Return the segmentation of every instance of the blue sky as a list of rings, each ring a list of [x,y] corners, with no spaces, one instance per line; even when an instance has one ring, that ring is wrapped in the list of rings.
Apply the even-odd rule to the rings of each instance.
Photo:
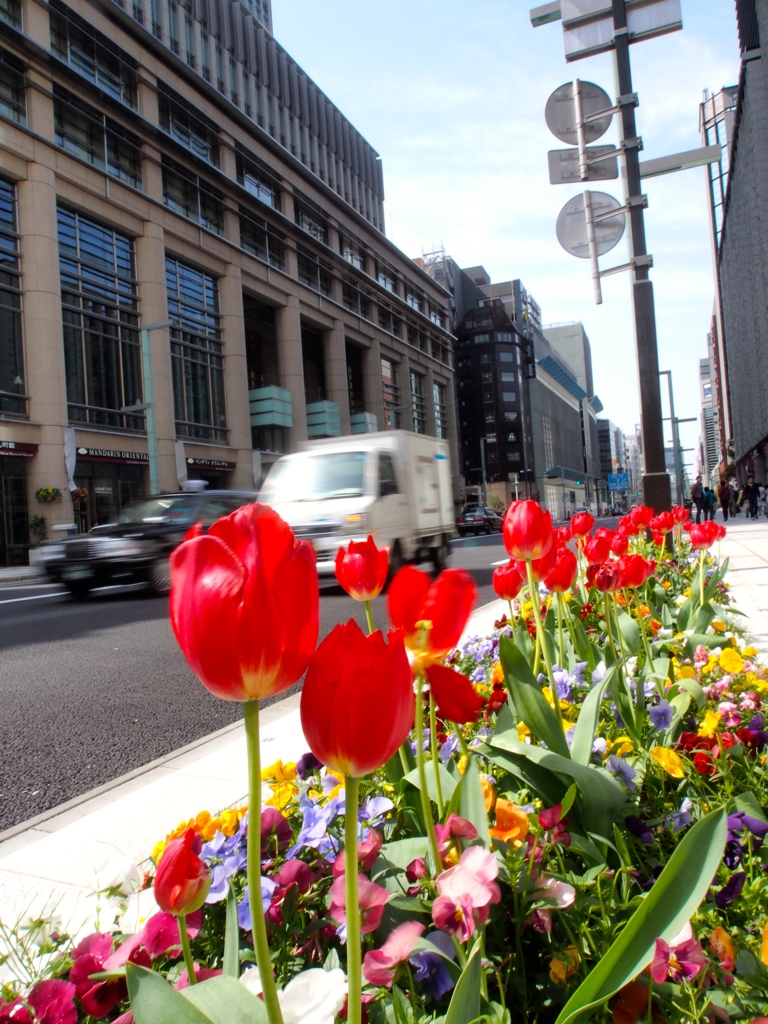
[[[532,29],[526,0],[324,0],[273,0],[274,34],[279,41],[381,154],[384,172],[387,234],[410,257],[441,244],[461,266],[483,265],[494,280],[520,278],[541,306],[544,324],[581,319],[591,341],[596,390],[610,419],[629,432],[640,418],[629,274],[603,278],[603,305],[595,306],[588,262],[567,255],[556,240],[554,225],[561,206],[580,190],[577,186],[548,184],[547,150],[563,147],[546,129],[543,106],[552,90],[576,76],[595,82],[614,95],[612,59],[608,54],[565,65],[561,23]],[[698,360],[704,356],[713,303],[712,264],[704,168],[698,168],[645,181],[647,244],[653,258],[660,368],[672,370],[677,416],[700,415]],[[698,147],[698,107],[705,87],[715,90],[738,81],[738,47],[733,4],[725,0],[683,0],[683,31],[632,46],[633,85],[641,100],[636,115],[646,159]],[[601,260],[601,268],[624,263],[628,257],[624,241]],[[686,447],[697,444],[698,425],[683,424],[680,432]],[[620,181],[594,186],[620,198]],[[618,143],[615,123],[600,143]]]

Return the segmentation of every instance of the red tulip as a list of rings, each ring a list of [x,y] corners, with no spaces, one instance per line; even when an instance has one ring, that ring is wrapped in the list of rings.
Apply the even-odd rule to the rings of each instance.
[[[558,553],[558,547],[553,543],[552,547],[543,555],[530,561],[534,582],[540,582],[546,578],[554,568]],[[527,579],[527,574],[526,561],[520,560],[515,561],[518,572]]]
[[[337,553],[335,564],[335,575],[340,584],[356,601],[372,601],[382,590],[386,582],[388,570],[388,549],[379,550],[370,535],[365,542],[351,541],[347,549],[341,547]]]
[[[641,528],[633,522],[630,514],[620,517],[617,529],[624,532],[629,536],[634,536],[638,534]]]
[[[553,531],[551,513],[543,510],[537,501],[529,499],[512,502],[505,515],[503,530],[505,547],[511,558],[522,560],[531,560],[539,558],[546,554],[553,544]]]
[[[353,619],[335,627],[321,643],[311,661],[301,693],[300,713],[303,731],[312,753],[325,764],[344,775],[357,778],[370,774],[386,763],[406,739],[413,724],[415,703],[411,670],[400,630],[389,630],[386,642],[380,629],[367,637]]]
[[[507,565],[496,567],[493,574],[493,589],[499,599],[510,601],[517,597],[521,589],[524,582],[523,576],[518,572],[514,560],[510,560]]]
[[[577,559],[573,552],[566,547],[557,552],[556,561],[554,567],[544,580],[545,587],[551,592],[562,593],[569,590],[573,586],[578,569]]]
[[[688,519],[690,515],[690,510],[681,505],[675,505],[672,510],[672,514],[673,518],[676,523],[681,523]]]
[[[635,589],[640,586],[650,578],[655,570],[655,561],[647,560],[638,554],[624,556],[617,561],[621,572],[621,587]]]
[[[665,532],[657,530],[652,530],[652,540],[655,545],[659,547],[664,546],[665,538]]]
[[[554,545],[559,549],[565,547],[570,541],[572,536],[570,528],[567,526],[560,526],[553,529]]]
[[[177,916],[186,915],[200,908],[203,904],[210,888],[211,878],[209,869],[199,856],[202,846],[202,839],[192,828],[188,828],[182,836],[169,841],[163,852],[158,864],[153,885],[155,899],[160,909]]]
[[[718,524],[711,520],[700,523],[694,523],[691,527],[689,533],[689,537],[692,547],[697,550],[702,551],[710,548],[717,538],[718,528]]]
[[[295,684],[304,673],[317,643],[319,624],[318,585],[314,551],[306,541],[296,541],[290,527],[268,506],[253,503],[214,523],[206,534],[198,523],[171,556],[171,623],[178,642],[194,673],[211,692],[224,699],[244,702],[277,694]]]
[[[389,588],[387,596],[389,616],[393,625],[404,630],[406,645],[415,653],[414,670],[427,678],[441,717],[457,723],[475,721],[483,704],[483,698],[478,695],[467,677],[441,664],[446,655],[459,641],[477,596],[477,590],[471,575],[464,570],[454,569],[444,570],[433,584],[428,574],[409,565],[397,573]]]
[[[653,509],[643,505],[639,505],[632,509],[629,515],[632,521],[638,528],[647,528],[653,516]]]
[[[581,512],[574,515],[571,520],[570,525],[571,533],[573,537],[585,537],[593,528],[595,521],[591,514],[587,512]]]
[[[651,530],[665,534],[674,528],[674,520],[672,512],[668,511],[663,511],[651,519],[648,525]]]
[[[594,563],[602,563],[609,557],[610,549],[610,539],[602,535],[595,535],[590,537],[585,541],[584,548],[584,554],[588,561]]]
[[[602,592],[612,592],[621,588],[622,574],[618,562],[610,560],[607,560],[594,568],[590,582],[595,588]],[[589,577],[589,570],[593,570],[592,564],[588,568],[588,579]]]
[[[727,528],[722,524],[711,521],[714,528],[713,532],[716,540],[720,540],[724,538],[727,532]]]
[[[610,545],[611,552],[617,556],[625,556],[629,547],[629,536],[623,531],[617,530],[612,539]]]

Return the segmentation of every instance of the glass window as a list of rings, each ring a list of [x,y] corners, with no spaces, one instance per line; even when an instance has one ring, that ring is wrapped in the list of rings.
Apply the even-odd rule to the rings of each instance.
[[[475,335],[473,340],[476,344],[485,343],[490,340],[490,333],[481,333]]]
[[[268,223],[252,216],[241,208],[240,215],[240,243],[242,248],[251,255],[281,270],[285,270],[285,251],[284,236],[271,227]]]
[[[397,365],[389,358],[381,357],[381,371],[384,407],[384,430],[399,429],[401,418],[400,414],[399,389],[397,383]]]
[[[514,362],[514,352],[506,351],[500,351],[499,354],[499,360],[502,362]],[[514,373],[512,377],[514,380]]]
[[[394,314],[393,309],[380,301],[378,304],[378,321],[380,327],[399,338],[402,336],[402,320]]]
[[[379,457],[379,497],[384,497],[399,493],[399,490],[393,457],[386,453],[381,453]]]
[[[135,64],[115,46],[70,12],[52,11],[50,17],[52,52],[81,75],[118,100],[135,109],[137,105]]]
[[[502,391],[502,399],[506,402],[516,402],[517,398],[516,392],[510,391]]]
[[[218,310],[218,289],[216,279],[203,271],[166,256],[166,277],[169,317],[173,322],[171,329],[171,351],[176,429],[179,436],[184,438],[226,442],[227,436],[224,389],[223,345],[221,339],[221,320]]]
[[[25,83],[23,66],[10,54],[0,50],[0,114],[20,124],[26,124]]]
[[[380,286],[393,293],[397,292],[396,283],[396,276],[394,271],[389,267],[377,262],[377,280]]]
[[[326,219],[317,211],[306,205],[303,201],[295,199],[295,210],[296,222],[302,229],[318,241],[327,244],[328,234],[328,225]]]
[[[424,395],[424,376],[414,371],[410,371],[410,384],[411,406],[413,425],[413,431],[416,433],[426,433],[426,417]]]
[[[164,159],[163,164],[163,201],[167,207],[207,229],[219,235],[224,235],[224,219],[223,194],[196,175]]]
[[[439,438],[447,438],[447,417],[445,400],[446,392],[446,385],[435,382],[433,385],[433,396],[435,416],[435,436]]]
[[[16,230],[16,198],[15,187],[10,183],[0,179],[0,412],[12,415],[27,416],[27,407],[21,325],[21,303],[19,242]]]
[[[500,376],[502,382],[515,382],[517,378],[517,374],[514,372],[502,372]]]
[[[0,21],[17,28],[21,27],[21,5],[19,0],[0,0]]]
[[[213,125],[194,111],[182,100],[164,91],[159,94],[160,127],[168,135],[197,156],[214,166],[219,167],[219,140],[217,131]]]
[[[263,203],[275,209],[280,209],[280,195],[278,182],[268,169],[239,151],[237,157],[237,174],[238,182],[253,196]]]
[[[423,303],[422,297],[418,294],[406,288],[406,303],[412,308],[417,311],[421,311]]]
[[[342,298],[343,304],[346,308],[362,317],[367,319],[369,315],[370,306],[367,293],[361,289],[353,282],[345,279],[342,284]]]
[[[496,340],[500,342],[513,342],[513,336],[511,332],[496,332]]]
[[[430,306],[430,320],[438,326],[443,327],[443,317],[441,311],[435,307]]]
[[[137,430],[144,430],[144,415],[120,412],[124,407],[140,403],[143,398],[137,292],[135,274],[134,244],[132,239],[74,211],[59,207],[58,228],[65,368],[69,421]]]
[[[64,90],[54,88],[54,122],[56,143],[77,157],[121,180],[135,188],[142,188],[140,143],[139,139],[120,125],[80,101]]]
[[[332,297],[332,281],[330,265],[312,252],[297,245],[298,280],[303,284],[328,297]]]

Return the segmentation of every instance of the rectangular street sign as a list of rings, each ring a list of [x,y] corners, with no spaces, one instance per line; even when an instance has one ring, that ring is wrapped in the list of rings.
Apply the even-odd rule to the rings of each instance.
[[[622,492],[628,490],[628,474],[624,473],[620,473],[616,474],[609,474],[607,478],[610,492]]]
[[[570,62],[613,49],[614,45],[612,7],[610,0],[561,0],[560,6],[562,19],[566,61]],[[682,25],[681,0],[626,0],[627,24],[630,44],[681,29]]]
[[[549,151],[548,156],[550,183],[555,184],[563,183],[568,184],[578,183],[584,180],[591,182],[618,178],[618,148],[612,145],[586,147],[588,163],[588,178],[581,179],[580,168],[579,148],[573,148]],[[593,162],[597,156],[604,159]],[[612,153],[616,155],[608,157]]]

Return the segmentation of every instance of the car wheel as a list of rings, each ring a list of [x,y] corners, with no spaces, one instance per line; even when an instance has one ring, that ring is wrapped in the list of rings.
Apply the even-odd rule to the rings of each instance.
[[[440,573],[448,567],[451,551],[447,537],[443,536],[438,547],[431,549],[431,556],[436,573]]]
[[[87,581],[70,581],[65,583],[65,585],[71,596],[77,600],[83,600],[87,598],[91,588],[91,583]]]
[[[388,572],[387,585],[388,587],[394,577],[400,569],[404,567],[406,561],[403,557],[402,550],[399,540],[395,540],[391,545],[389,549],[389,565]]]
[[[490,524],[486,526],[485,531],[486,535],[490,535],[492,531],[492,528]]]
[[[168,557],[164,557],[156,560],[152,565],[150,571],[150,584],[154,593],[158,595],[166,595],[171,591],[170,562]]]

